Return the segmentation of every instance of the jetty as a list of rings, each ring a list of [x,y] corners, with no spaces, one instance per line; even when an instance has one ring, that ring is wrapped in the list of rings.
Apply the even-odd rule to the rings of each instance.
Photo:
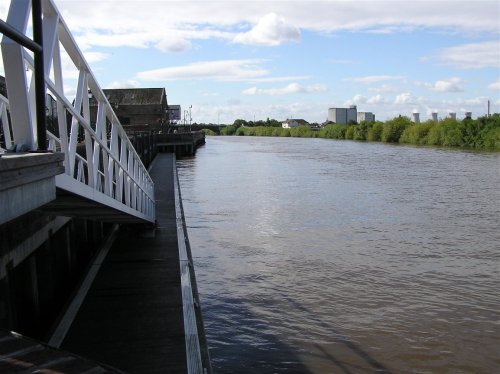
[[[164,372],[167,367],[171,373],[201,372],[203,368],[195,366],[201,362],[201,347],[205,347],[207,343],[199,344],[199,339],[204,340],[204,336],[198,336],[198,331],[203,331],[201,318],[196,319],[199,302],[197,294],[193,293],[194,270],[187,237],[176,175],[175,154],[161,153],[156,156],[151,169],[151,175],[156,187],[155,193],[158,197],[156,207],[156,226],[154,233],[125,225],[116,231],[116,238],[110,248],[104,248],[92,266],[100,268],[90,286],[86,296],[80,294],[73,303],[82,303],[77,314],[63,321],[51,342],[65,350],[89,357],[129,372]]]
[[[176,162],[177,157],[194,157],[197,148],[206,142],[203,132],[133,131],[122,125],[116,112],[117,106],[101,88],[52,0],[11,1],[7,21],[0,20],[1,44],[6,81],[0,81],[0,372],[50,370],[64,372],[211,373],[210,357],[204,330],[202,314],[177,175]],[[79,72],[77,93],[74,99],[65,95],[60,49],[64,49]],[[164,90],[150,89],[147,94],[159,94],[158,105],[165,106]],[[33,21],[33,40],[26,36],[27,20],[31,14]]]

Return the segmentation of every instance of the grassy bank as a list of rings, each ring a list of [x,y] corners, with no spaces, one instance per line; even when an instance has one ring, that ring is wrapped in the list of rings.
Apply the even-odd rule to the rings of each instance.
[[[325,126],[319,130],[313,130],[308,126],[301,126],[290,129],[264,126],[248,127],[227,126],[221,130],[221,135],[252,136],[297,137],[314,137],[330,139],[366,141],[420,145],[458,147],[494,150],[500,150],[500,114],[495,114],[490,117],[481,117],[477,119],[466,119],[459,121],[452,119],[445,119],[437,122],[431,121],[420,123],[414,123],[407,117],[399,117],[383,122],[363,122],[349,125],[331,124]]]

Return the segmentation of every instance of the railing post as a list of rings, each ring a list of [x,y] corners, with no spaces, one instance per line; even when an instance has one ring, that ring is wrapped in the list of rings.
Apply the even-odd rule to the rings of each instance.
[[[34,52],[34,64],[35,86],[36,108],[37,132],[38,151],[47,151],[46,104],[46,92],[43,49],[43,35],[42,12],[41,0],[32,0],[32,9],[33,31],[34,42],[41,46],[40,50]]]
[[[35,43],[25,36],[30,10],[30,4],[29,0],[19,0],[11,3],[10,6],[7,21],[2,29],[3,36],[1,44],[7,88],[10,106],[10,113],[12,128],[12,138],[14,145],[26,144],[30,149],[34,149],[36,144],[32,118],[30,108],[30,103],[27,90],[28,83],[25,71],[24,49],[20,43],[33,44],[29,47],[35,47]],[[10,27],[11,32],[7,33]]]

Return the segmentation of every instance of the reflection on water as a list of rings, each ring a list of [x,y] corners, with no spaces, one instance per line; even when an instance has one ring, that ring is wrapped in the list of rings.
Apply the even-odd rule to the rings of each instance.
[[[274,372],[321,373],[483,373],[500,372],[499,279],[500,249],[500,154],[495,154],[310,139],[268,138],[213,138],[192,158],[178,162],[184,205],[213,364],[218,373],[270,373]]]

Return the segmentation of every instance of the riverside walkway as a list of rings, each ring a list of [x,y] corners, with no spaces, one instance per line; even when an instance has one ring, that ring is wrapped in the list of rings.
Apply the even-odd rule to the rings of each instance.
[[[176,214],[176,189],[175,156],[171,154],[158,154],[152,166],[151,175],[155,185],[157,227],[155,235],[142,235],[134,229],[121,228],[83,302],[60,346],[63,349],[127,372],[146,373],[166,372],[173,373],[202,372],[203,368],[193,369],[190,361],[199,353],[191,351],[192,342],[186,333],[186,307],[181,270],[183,265],[190,266],[189,261],[185,261],[179,247],[178,235],[180,218]],[[206,355],[205,346],[202,342],[201,356]],[[204,370],[211,365],[204,360]],[[200,338],[204,341],[202,328]],[[191,279],[195,280],[192,272]]]
[[[155,158],[150,175],[147,167],[158,150],[154,135],[149,133],[147,146],[137,137],[127,133],[92,71],[53,0],[10,1],[6,22],[0,19],[0,44],[5,80],[0,79],[0,283],[0,326],[5,332],[0,338],[0,362],[18,368],[57,370],[60,361],[76,361],[77,354],[88,359],[95,373],[112,367],[128,372],[210,373],[210,364],[203,333],[203,326],[175,166],[175,154],[160,154]],[[190,134],[191,143],[178,146],[168,141],[160,151],[193,154],[197,146],[204,143],[204,135]],[[75,95],[69,94],[65,85],[68,70],[79,73]],[[29,37],[28,22],[31,16],[33,40]],[[67,351],[59,355],[57,348]]]

